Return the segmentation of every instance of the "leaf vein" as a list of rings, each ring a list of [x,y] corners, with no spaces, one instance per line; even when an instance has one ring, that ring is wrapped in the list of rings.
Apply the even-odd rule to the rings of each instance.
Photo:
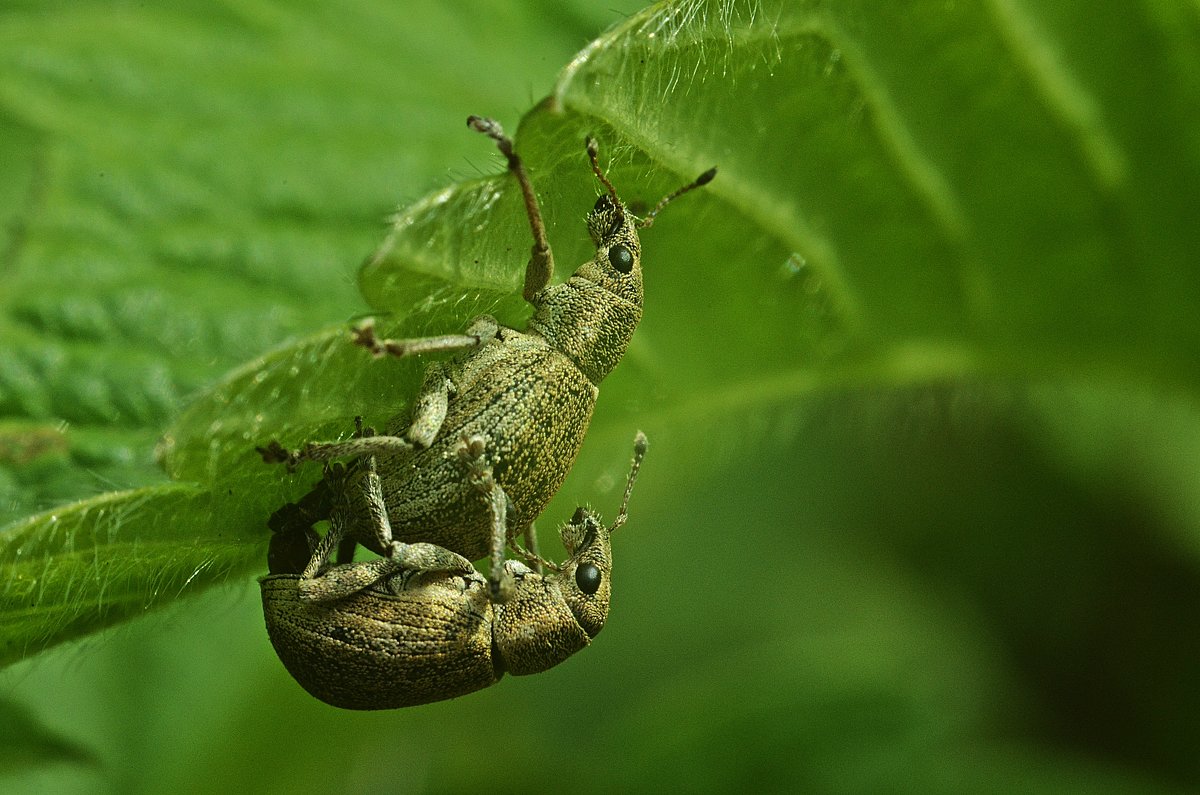
[[[1032,88],[1037,92],[1048,112],[1074,138],[1099,185],[1107,194],[1115,193],[1126,180],[1128,173],[1127,160],[1121,148],[1107,130],[1097,103],[1068,69],[1050,38],[1014,0],[991,0],[988,4],[998,32],[1017,63],[1028,75]]]

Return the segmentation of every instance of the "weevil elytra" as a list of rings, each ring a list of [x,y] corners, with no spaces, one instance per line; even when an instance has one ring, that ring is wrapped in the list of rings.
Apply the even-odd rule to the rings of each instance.
[[[460,560],[457,572],[402,568],[392,558],[328,566],[329,544],[318,545],[308,568],[327,571],[335,580],[358,583],[348,595],[330,599],[305,591],[306,575],[274,570],[260,581],[266,625],[272,643],[287,670],[310,694],[335,707],[364,710],[398,708],[453,698],[493,685],[506,673],[520,676],[550,669],[590,643],[607,621],[611,591],[611,535],[626,521],[628,500],[647,445],[640,432],[635,442],[635,455],[619,513],[611,527],[605,527],[596,514],[581,507],[560,531],[568,557],[561,566],[538,560],[555,571],[544,577],[514,559],[503,564],[513,583],[513,597],[503,605],[491,603],[485,579],[461,556],[441,551]],[[334,514],[330,533],[342,534],[344,517]],[[503,525],[503,505],[493,505],[492,523]],[[468,477],[477,489],[482,471],[474,469]],[[303,543],[304,531],[300,529],[293,540]],[[275,555],[271,565],[280,565],[283,559]]]
[[[329,518],[335,488],[356,487],[366,479],[364,459],[375,457],[388,522],[381,524],[364,513],[349,522],[346,536],[410,569],[420,567],[414,543],[433,543],[473,560],[490,556],[489,585],[492,600],[504,602],[512,583],[503,564],[507,540],[524,531],[529,549],[537,552],[530,526],[559,488],[574,462],[588,428],[600,383],[622,358],[642,316],[643,290],[639,228],[646,228],[671,200],[712,180],[715,168],[661,200],[642,220],[630,213],[599,165],[597,141],[589,136],[585,147],[594,174],[605,188],[585,220],[596,254],[564,283],[550,286],[554,264],[537,198],[522,161],[497,121],[471,116],[467,125],[494,140],[521,188],[534,242],[525,275],[523,295],[536,309],[525,330],[503,327],[491,316],[475,317],[464,334],[400,340],[378,339],[369,323],[355,330],[354,340],[380,357],[460,351],[459,359],[428,364],[423,384],[397,434],[363,435],[337,442],[311,442],[293,452],[274,442],[258,450],[267,461],[286,462],[291,469],[304,460],[324,461],[351,456],[355,477],[319,483],[307,497],[278,511],[271,519],[271,529],[284,530]],[[493,471],[492,493],[479,495],[461,477],[464,465]],[[506,536],[497,534],[488,507],[497,501],[507,502]],[[480,439],[486,460],[473,461],[461,440]]]

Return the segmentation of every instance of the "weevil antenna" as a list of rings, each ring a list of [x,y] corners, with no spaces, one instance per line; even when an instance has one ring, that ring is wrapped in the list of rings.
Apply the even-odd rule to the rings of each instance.
[[[637,228],[642,229],[650,227],[658,213],[668,204],[679,197],[710,182],[716,176],[717,168],[713,167],[702,174],[693,181],[662,198],[646,216],[637,223]]]
[[[598,143],[594,137],[588,136],[586,140],[586,148],[593,172],[600,181],[607,189],[611,197],[619,218],[624,222],[624,210],[615,188],[601,168],[598,162]]]
[[[636,435],[634,446],[634,455],[620,510],[609,530],[610,534],[614,532],[627,521],[627,510],[632,490],[648,447],[648,440],[644,433],[639,430]]]

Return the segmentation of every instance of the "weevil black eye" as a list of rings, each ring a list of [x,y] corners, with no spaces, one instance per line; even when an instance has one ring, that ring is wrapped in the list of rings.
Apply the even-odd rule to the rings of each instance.
[[[592,212],[602,212],[612,209],[612,204],[610,198],[606,195],[600,195],[597,199]]]
[[[608,249],[608,258],[610,263],[614,269],[623,274],[628,274],[632,269],[634,262],[633,256],[626,246],[617,243]]]
[[[576,583],[581,592],[587,595],[592,595],[596,593],[601,585],[602,575],[598,567],[590,563],[586,563],[577,567],[575,574]]]

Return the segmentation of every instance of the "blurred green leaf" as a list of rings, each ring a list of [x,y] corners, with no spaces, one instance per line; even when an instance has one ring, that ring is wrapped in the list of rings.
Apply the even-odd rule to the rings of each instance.
[[[41,725],[29,709],[11,701],[0,701],[0,773],[6,773],[58,763],[95,764],[95,760],[87,749]]]

